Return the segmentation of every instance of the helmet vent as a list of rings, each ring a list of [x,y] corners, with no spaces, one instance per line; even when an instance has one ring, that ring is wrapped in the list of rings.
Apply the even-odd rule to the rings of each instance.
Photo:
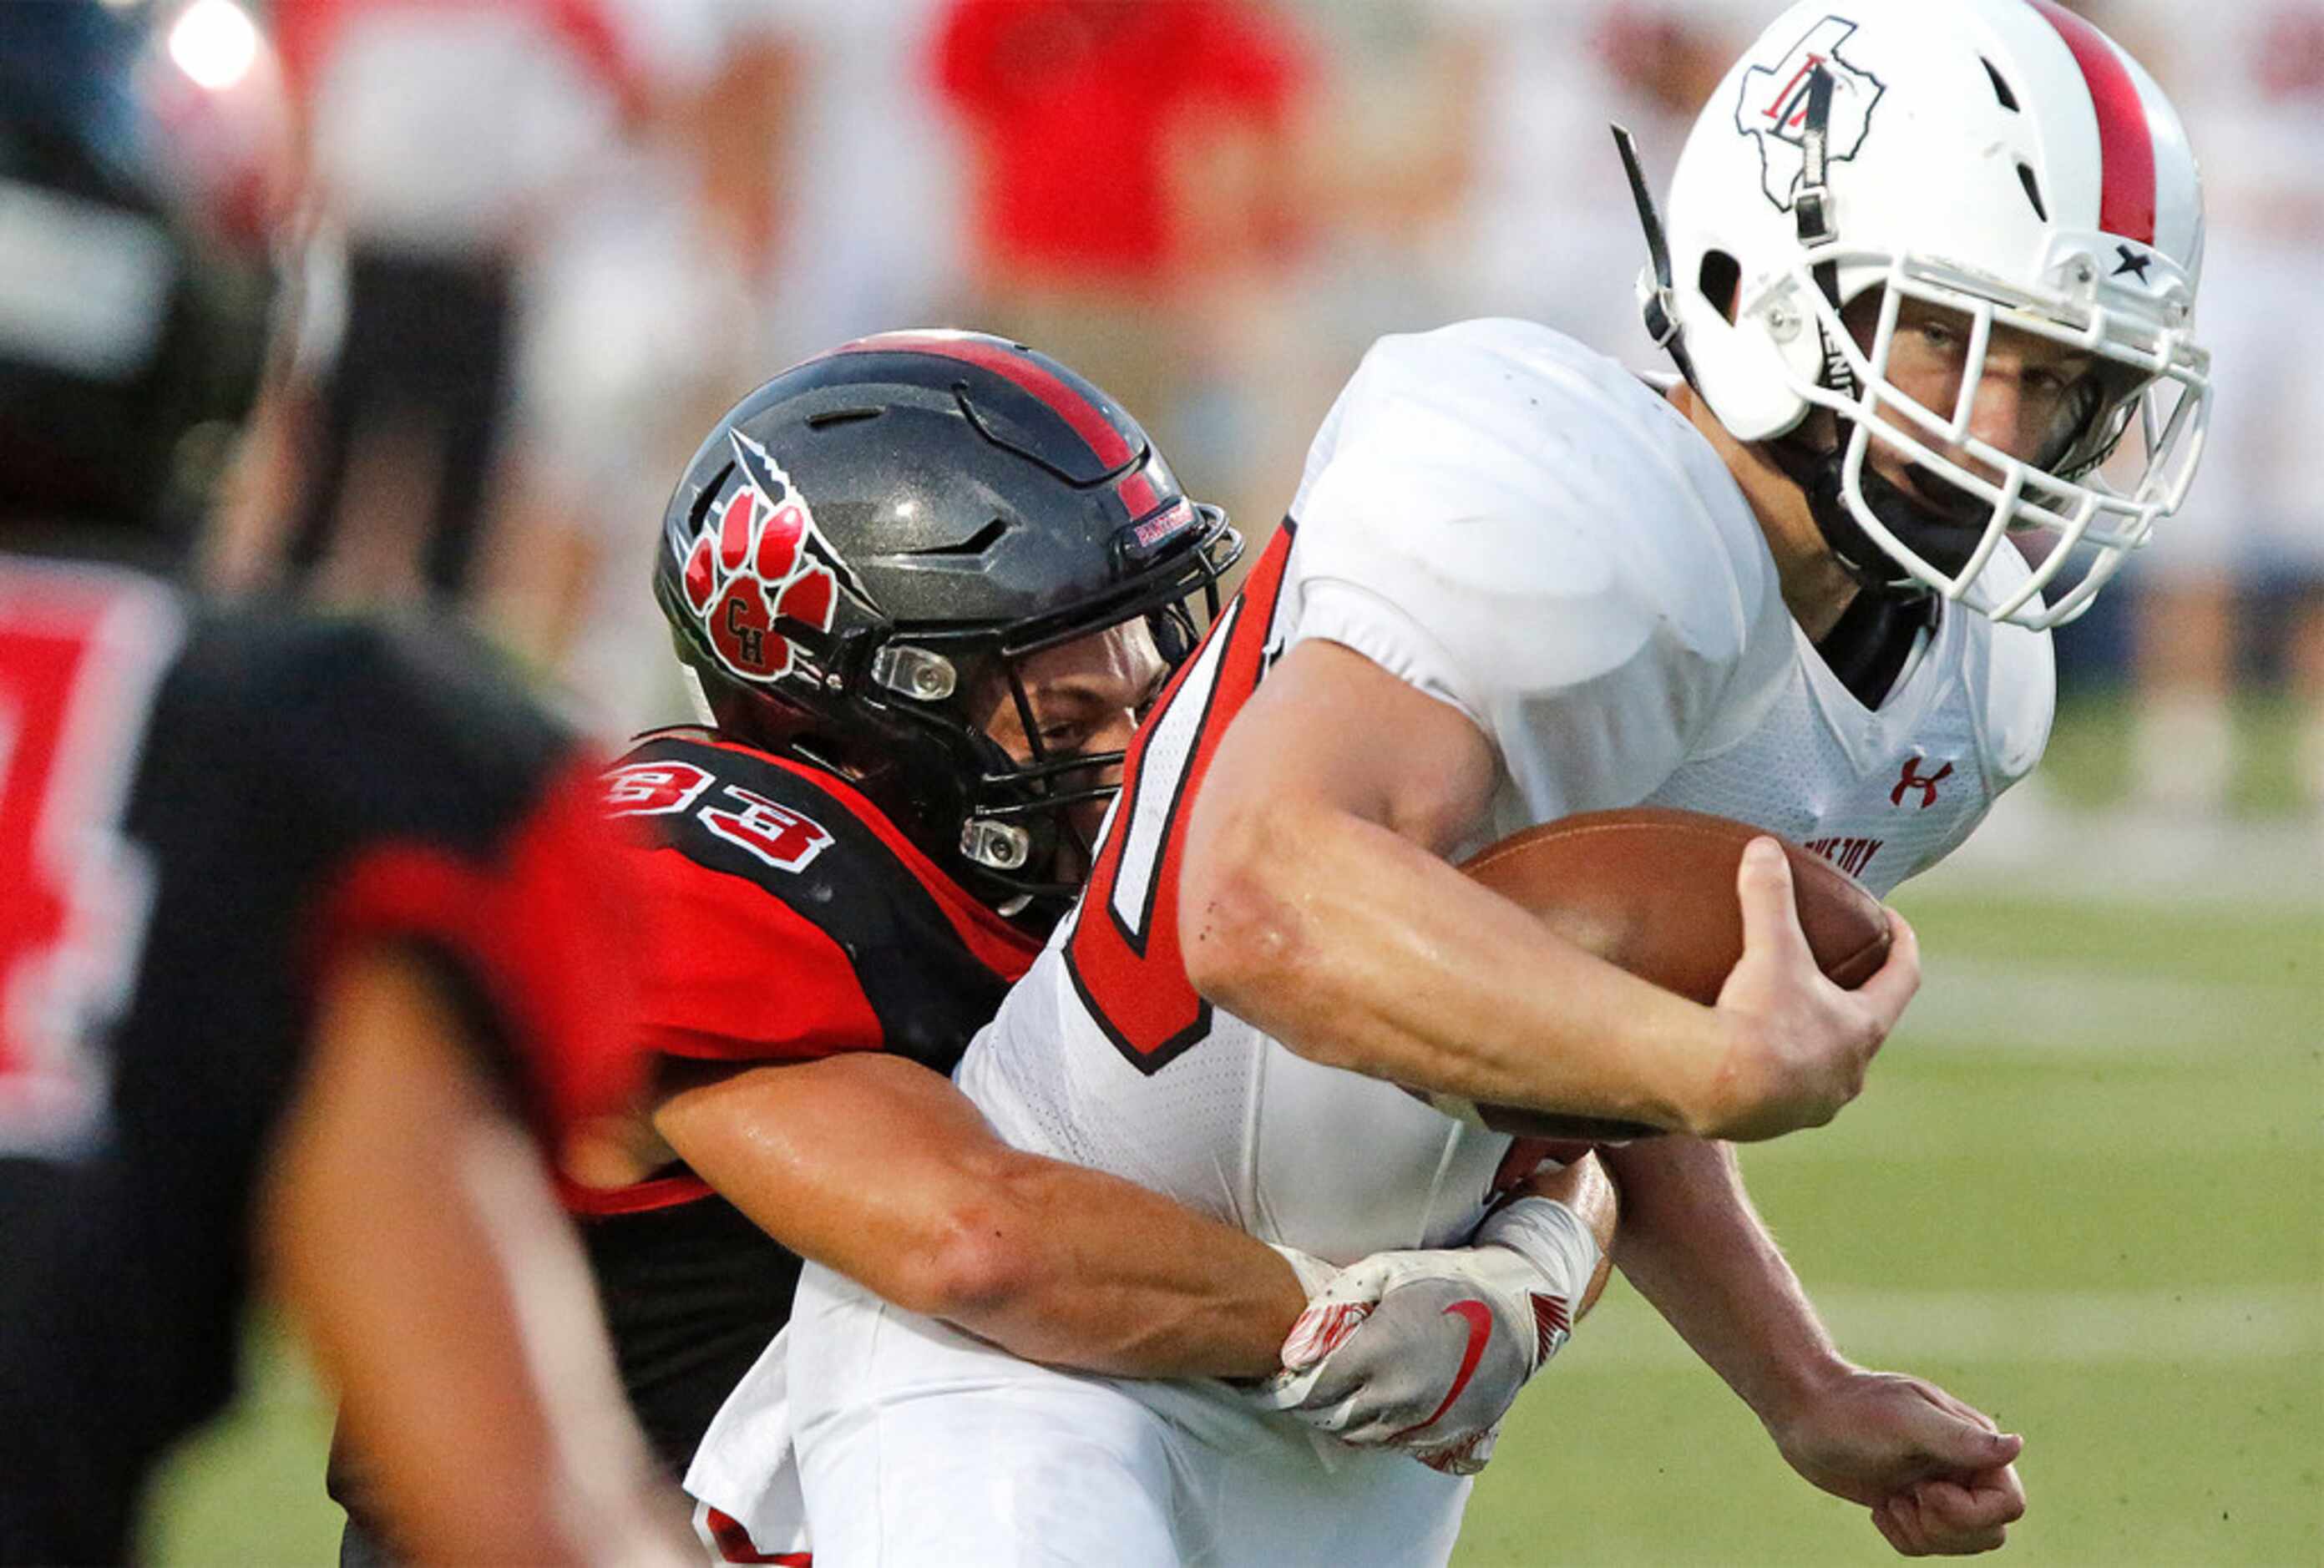
[[[805,421],[809,429],[816,430],[878,418],[882,410],[879,409],[860,407],[825,410],[808,416]]]
[[[1005,520],[995,517],[966,539],[954,543],[909,552],[913,558],[973,557],[981,555],[997,542],[1007,532],[1009,525]]]
[[[2023,187],[2038,217],[2046,223],[2048,217],[2034,172],[2029,163],[2019,161],[2017,171]]]
[[[2007,84],[1991,61],[1980,57],[1980,62],[1984,67],[1990,79],[1997,100],[2002,107],[2011,112],[2020,112],[2020,106]]]

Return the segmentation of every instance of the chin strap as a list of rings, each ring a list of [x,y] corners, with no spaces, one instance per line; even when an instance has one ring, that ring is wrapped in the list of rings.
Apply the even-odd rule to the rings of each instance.
[[[1811,69],[1809,97],[1802,134],[1803,170],[1794,205],[1797,240],[1803,251],[1828,244],[1837,237],[1827,177],[1830,112],[1833,88],[1833,76],[1819,64]],[[1860,394],[1859,383],[1845,354],[1825,328],[1819,325],[1824,364],[1823,383],[1853,400]],[[1836,315],[1841,307],[1836,260],[1827,259],[1814,264],[1811,275]]]
[[[1644,324],[1654,344],[1666,351],[1686,382],[1700,393],[1701,389],[1676,318],[1671,263],[1665,232],[1642,170],[1632,135],[1619,125],[1609,126],[1623,162],[1646,241],[1655,287],[1643,305]]]
[[[1830,451],[1818,451],[1795,436],[1766,443],[1763,448],[1803,493],[1821,536],[1847,572],[1865,590],[1901,601],[1925,597],[1933,591],[1930,586],[1904,572],[1865,530],[1846,500],[1842,482],[1849,426],[1843,420],[1839,440]],[[1860,472],[1859,487],[1864,502],[1879,522],[1904,547],[1947,576],[1958,576],[1967,566],[1981,539],[1983,530],[1949,521],[1868,466]]]

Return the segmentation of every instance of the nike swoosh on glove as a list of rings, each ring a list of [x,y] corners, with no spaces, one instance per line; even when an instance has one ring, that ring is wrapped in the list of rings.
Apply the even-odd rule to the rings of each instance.
[[[1489,1215],[1470,1248],[1376,1253],[1335,1274],[1316,1293],[1284,1342],[1283,1370],[1250,1392],[1257,1401],[1356,1445],[1396,1448],[1451,1474],[1474,1474],[1489,1458],[1500,1420],[1525,1383],[1546,1363],[1571,1334],[1570,1304],[1581,1298],[1600,1260],[1600,1248],[1586,1226],[1564,1204],[1526,1196]]]

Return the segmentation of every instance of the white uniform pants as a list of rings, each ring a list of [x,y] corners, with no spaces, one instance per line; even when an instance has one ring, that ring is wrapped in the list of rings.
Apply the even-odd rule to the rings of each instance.
[[[1031,1564],[1108,1568],[1290,1568],[1301,1563],[1423,1568],[1449,1557],[1471,1483],[1436,1473],[1401,1455],[1353,1451],[1311,1436],[1305,1428],[1246,1407],[1222,1385],[1146,1383],[1078,1377],[1035,1366],[872,1297],[840,1277],[809,1265],[797,1297],[785,1376],[816,1568],[1021,1568]]]

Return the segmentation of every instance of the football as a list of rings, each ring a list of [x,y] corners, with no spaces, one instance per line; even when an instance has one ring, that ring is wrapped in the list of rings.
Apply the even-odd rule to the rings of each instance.
[[[1709,1006],[1742,952],[1743,929],[1736,881],[1744,846],[1764,831],[1733,819],[1684,811],[1637,807],[1574,816],[1520,832],[1480,852],[1462,867],[1468,875],[1536,916],[1562,936],[1627,971]],[[1886,958],[1891,935],[1881,902],[1850,876],[1800,846],[1785,842],[1801,925],[1819,965],[1838,985],[1853,988],[1875,973]],[[1437,1109],[1496,1130],[1529,1138],[1611,1141],[1651,1135],[1657,1130],[1642,1124],[1467,1102],[1455,1096],[1429,1095]]]

